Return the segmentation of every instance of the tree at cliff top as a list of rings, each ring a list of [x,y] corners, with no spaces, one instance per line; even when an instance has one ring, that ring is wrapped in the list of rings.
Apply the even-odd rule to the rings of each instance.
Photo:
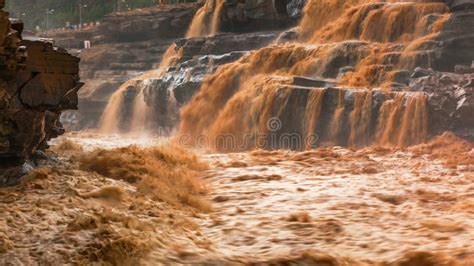
[[[68,21],[73,25],[79,23],[79,4],[88,6],[83,8],[82,18],[83,24],[99,20],[106,14],[117,10],[119,2],[121,10],[152,6],[160,1],[158,0],[7,0],[6,10],[10,12],[11,16],[23,20],[27,29],[34,29],[37,25],[42,29],[46,28],[46,10],[53,10],[55,11],[48,15],[48,28],[57,28],[64,27]]]

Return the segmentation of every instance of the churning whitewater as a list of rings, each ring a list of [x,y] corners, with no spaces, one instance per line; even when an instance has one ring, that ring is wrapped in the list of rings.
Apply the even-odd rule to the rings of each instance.
[[[472,190],[474,157],[472,144],[459,139],[451,134],[445,134],[427,143],[405,149],[376,146],[355,150],[333,147],[305,151],[259,150],[244,153],[208,154],[192,154],[167,143],[167,139],[144,139],[138,142],[134,138],[110,137],[93,133],[75,133],[55,142],[53,148],[64,162],[59,165],[50,161],[30,175],[30,182],[1,192],[3,216],[0,220],[5,230],[3,248],[18,262],[38,261],[59,261],[65,257],[70,262],[82,264],[90,259],[119,264],[148,264],[152,263],[232,265],[236,264],[359,265],[470,265],[474,262],[472,209],[474,202]],[[47,230],[32,242],[29,236]],[[139,146],[126,146],[135,142]]]

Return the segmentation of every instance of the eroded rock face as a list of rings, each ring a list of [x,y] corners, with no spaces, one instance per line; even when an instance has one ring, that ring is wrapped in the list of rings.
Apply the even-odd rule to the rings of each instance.
[[[438,72],[430,70],[417,69],[414,74],[413,78],[410,79],[410,88],[413,90],[426,92],[429,96],[430,122],[433,134],[439,134],[447,130],[455,132],[458,135],[474,141],[474,120],[472,116],[474,113],[474,68],[466,66],[462,71],[471,73],[460,73]]]
[[[466,10],[470,9],[474,9],[474,1],[472,0],[447,0],[448,4],[451,10],[456,11]]]
[[[300,17],[305,1],[303,0],[262,0],[258,1],[252,0],[247,0],[245,1],[226,1],[225,8],[221,19],[222,25],[222,31],[254,31],[259,30],[283,28],[296,23],[296,19]]]
[[[83,40],[90,40],[93,47],[102,44],[143,42],[155,39],[170,39],[182,37],[186,33],[187,26],[190,22],[197,8],[197,4],[178,4],[174,5],[157,6],[148,8],[131,10],[131,11],[112,13],[103,18],[98,25],[91,26],[87,26],[81,30],[74,30],[56,31],[43,33],[43,37],[53,38],[57,45],[70,49],[80,49],[84,48]]]
[[[47,148],[47,141],[64,133],[64,129],[59,121],[61,111],[68,109],[76,109],[78,102],[77,92],[83,84],[79,81],[79,59],[70,55],[64,50],[54,46],[47,41],[35,40],[22,40],[21,33],[23,26],[20,21],[10,21],[7,12],[0,10],[0,141],[0,168],[10,165],[20,164],[37,150]],[[5,182],[0,176],[0,185]]]

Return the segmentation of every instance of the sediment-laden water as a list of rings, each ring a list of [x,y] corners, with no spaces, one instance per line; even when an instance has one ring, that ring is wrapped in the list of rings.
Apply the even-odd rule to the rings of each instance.
[[[164,263],[169,264],[183,263],[215,265],[262,263],[286,263],[326,265],[371,265],[375,264],[398,265],[472,265],[474,261],[474,233],[473,146],[447,133],[428,143],[404,149],[398,148],[371,147],[355,150],[338,147],[319,148],[305,151],[257,150],[251,152],[218,154],[195,151],[199,158],[188,151],[170,148],[167,140],[142,137],[141,141],[123,136],[103,136],[92,133],[72,133],[54,143],[53,148],[59,159],[42,160],[43,167],[31,174],[20,186],[1,190],[0,208],[3,214],[0,218],[1,240],[0,259],[15,263],[41,262],[48,263],[72,262],[83,263],[91,261],[136,264]],[[163,188],[157,187],[151,191],[125,178],[130,176],[149,175],[140,180],[168,178],[152,169],[171,170],[175,168],[206,187],[206,191],[184,190],[197,195],[197,201],[187,201],[175,191],[176,198],[166,198]],[[119,166],[107,168],[111,162],[118,162]],[[134,142],[139,146],[122,148]],[[122,170],[108,173],[117,167]]]

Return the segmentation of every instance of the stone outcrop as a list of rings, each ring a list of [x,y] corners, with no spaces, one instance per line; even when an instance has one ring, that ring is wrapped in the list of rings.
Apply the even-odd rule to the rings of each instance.
[[[426,47],[426,50],[430,49],[432,50],[433,68],[440,71],[452,71],[457,64],[469,65],[474,58],[474,33],[472,30],[474,27],[474,8],[470,9],[466,6],[461,9],[454,8],[455,12],[451,13],[450,17],[443,28],[432,47]],[[469,2],[474,5],[474,1],[464,1]],[[456,3],[458,1],[452,1],[452,3]],[[451,9],[455,6],[451,5]]]
[[[474,8],[474,1],[472,0],[447,0],[447,3],[452,11],[459,11],[471,9],[472,11]]]
[[[296,24],[296,19],[300,18],[305,0],[294,0],[290,1],[286,0],[268,0],[254,1],[250,0],[244,1],[235,1],[226,1],[225,8],[222,17],[222,31],[234,32],[263,30],[283,28]]]
[[[15,20],[10,21],[7,12],[0,10],[0,163],[0,168],[4,169],[8,165],[19,165],[37,151],[48,147],[47,141],[62,134],[64,130],[59,120],[61,111],[69,109],[76,109],[78,102],[77,92],[83,84],[79,81],[79,59],[70,55],[63,49],[54,46],[48,41],[36,39],[32,40],[26,40],[22,39],[23,24],[19,21]],[[0,185],[10,182],[3,175],[3,170],[0,176]]]
[[[68,30],[47,32],[42,34],[43,37],[53,38],[57,45],[70,49],[80,49],[84,48],[83,40],[89,40],[93,46],[112,43],[123,43],[144,42],[156,39],[170,39],[182,37],[186,33],[187,26],[190,22],[197,8],[196,4],[181,4],[173,5],[159,6],[122,12],[111,13],[104,17],[97,25],[87,26],[81,30]]]
[[[410,89],[414,91],[422,91],[428,93],[429,97],[428,104],[429,102],[430,123],[433,135],[442,133],[444,131],[452,131],[459,135],[474,142],[474,120],[472,116],[474,113],[474,67],[464,66],[466,67],[456,69],[462,69],[461,73],[439,72],[431,70],[417,69],[410,80]]]

